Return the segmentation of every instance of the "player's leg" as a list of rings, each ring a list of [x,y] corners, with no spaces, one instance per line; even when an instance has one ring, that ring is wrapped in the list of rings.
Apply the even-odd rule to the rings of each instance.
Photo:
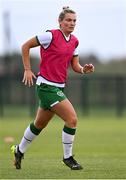
[[[72,156],[72,148],[75,135],[77,123],[77,116],[75,111],[73,107],[69,101],[70,100],[66,99],[62,101],[53,107],[51,110],[56,113],[59,117],[65,121],[65,123],[62,133],[62,139],[64,151],[64,158],[70,158],[68,157]]]
[[[23,153],[25,152],[29,145],[33,140],[34,139],[39,135],[42,130],[46,127],[48,123],[51,119],[53,117],[54,113],[48,110],[45,110],[39,107],[36,115],[35,121],[30,124],[27,128],[24,133],[24,135],[22,139],[20,144],[19,145],[19,150]]]
[[[68,99],[66,99],[53,106],[51,110],[57,114],[60,118],[64,120],[65,124],[62,133],[62,138],[64,154],[63,162],[72,169],[74,170],[78,170],[82,169],[82,167],[79,163],[78,165],[77,161],[73,158],[72,153],[72,149],[75,136],[76,129],[77,123],[77,116],[75,111],[72,105]]]
[[[48,110],[45,110],[39,107],[37,113],[36,117],[34,122],[29,125],[26,129],[24,133],[24,135],[19,145],[17,146],[13,146],[12,149],[14,152],[15,156],[15,160],[14,164],[16,167],[16,169],[21,169],[21,161],[25,152],[31,143],[39,134],[42,130],[43,129],[47,126],[48,122],[50,121],[54,114],[54,113]]]

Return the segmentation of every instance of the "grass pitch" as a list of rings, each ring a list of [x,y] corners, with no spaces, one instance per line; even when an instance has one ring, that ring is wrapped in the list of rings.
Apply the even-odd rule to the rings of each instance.
[[[63,152],[62,151],[61,132],[63,127],[63,123],[60,119],[55,117],[50,123],[46,129],[41,132],[41,133],[29,148],[25,154],[25,158],[22,162],[22,170],[17,170],[13,167],[12,163],[13,159],[13,155],[10,151],[11,144],[18,144],[21,139],[25,129],[30,122],[29,118],[25,119],[25,118],[16,117],[18,118],[4,118],[0,120],[0,179],[126,179],[126,122],[125,118],[118,119],[115,117],[106,117],[102,118],[87,117],[79,118],[78,126],[74,145],[73,152],[75,154],[75,158],[81,163],[84,169],[80,171],[73,171],[68,168],[61,163],[62,157]],[[15,142],[5,142],[5,137],[13,137]]]

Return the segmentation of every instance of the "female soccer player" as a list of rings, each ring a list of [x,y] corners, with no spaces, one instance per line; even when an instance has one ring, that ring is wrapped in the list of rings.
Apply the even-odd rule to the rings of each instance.
[[[55,114],[59,116],[64,122],[64,126],[62,132],[62,140],[64,153],[63,157],[63,161],[70,169],[74,170],[78,170],[83,169],[81,165],[73,158],[72,153],[72,149],[76,130],[77,124],[77,116],[75,111],[72,105],[65,95],[63,91],[67,77],[67,71],[70,63],[75,72],[84,74],[94,72],[94,66],[91,64],[86,64],[82,67],[79,63],[78,50],[78,39],[72,34],[71,34],[74,30],[76,23],[76,13],[68,7],[65,7],[60,14],[58,20],[60,29],[49,30],[43,34],[38,36],[34,37],[23,44],[22,49],[22,56],[24,68],[24,72],[23,83],[30,86],[33,85],[33,79],[36,78],[35,74],[31,71],[30,58],[29,52],[31,48],[35,47],[40,46],[40,53],[41,57],[40,70],[37,77],[36,84],[37,94],[39,98],[39,105],[36,116],[35,120],[25,129],[24,135],[19,145],[12,146],[15,158],[15,164],[16,169],[21,169],[21,161],[29,145],[39,134],[47,125],[54,115]]]

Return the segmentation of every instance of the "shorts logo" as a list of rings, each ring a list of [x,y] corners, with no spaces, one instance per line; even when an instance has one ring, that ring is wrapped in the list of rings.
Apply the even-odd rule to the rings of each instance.
[[[58,91],[57,94],[57,95],[62,97],[63,95],[64,97],[64,93],[62,91]]]

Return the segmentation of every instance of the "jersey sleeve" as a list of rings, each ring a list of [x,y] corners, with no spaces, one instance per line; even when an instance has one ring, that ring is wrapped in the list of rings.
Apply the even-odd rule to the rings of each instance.
[[[49,32],[46,32],[40,35],[37,35],[36,38],[39,44],[43,46],[45,48],[47,48],[50,44],[52,40],[52,33],[48,31]]]
[[[73,56],[78,56],[78,47],[76,47],[74,51]]]

